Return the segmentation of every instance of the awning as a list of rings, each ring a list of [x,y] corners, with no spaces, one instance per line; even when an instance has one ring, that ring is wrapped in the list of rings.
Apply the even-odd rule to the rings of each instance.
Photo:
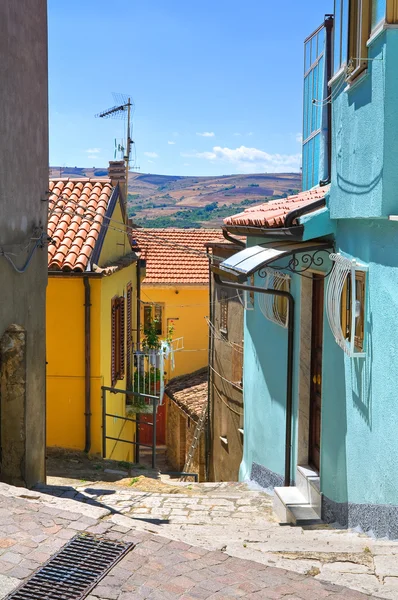
[[[308,242],[295,242],[281,241],[266,245],[257,245],[243,250],[235,254],[213,268],[217,273],[232,275],[239,280],[246,280],[250,275],[272,263],[289,256],[325,249],[330,249],[334,246],[331,241],[313,241],[309,240]]]

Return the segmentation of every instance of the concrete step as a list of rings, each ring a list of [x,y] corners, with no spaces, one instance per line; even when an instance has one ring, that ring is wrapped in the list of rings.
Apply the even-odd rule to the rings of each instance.
[[[305,498],[307,502],[320,517],[321,515],[321,504],[320,483],[320,479],[318,474],[315,470],[308,466],[298,466],[296,473],[296,485]]]
[[[296,486],[291,487],[278,487],[274,488],[273,510],[281,523],[289,523],[297,525],[322,523],[319,515],[309,503],[303,493]]]

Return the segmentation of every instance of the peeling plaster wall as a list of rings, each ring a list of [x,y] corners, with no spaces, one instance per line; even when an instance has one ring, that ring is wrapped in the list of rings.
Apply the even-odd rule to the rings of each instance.
[[[27,250],[21,253],[37,228],[47,229],[47,209],[46,194],[48,186],[47,27],[46,0],[3,0],[0,4],[0,161],[1,168],[0,187],[0,245],[6,249],[20,255],[12,257],[20,267],[27,259]],[[16,273],[5,259],[0,257],[1,304],[0,309],[0,338],[10,325],[16,323],[26,331],[26,398],[24,460],[14,459],[15,477],[29,486],[44,480],[45,474],[45,296],[47,277],[47,252],[45,247],[36,251],[27,271],[23,274]]]

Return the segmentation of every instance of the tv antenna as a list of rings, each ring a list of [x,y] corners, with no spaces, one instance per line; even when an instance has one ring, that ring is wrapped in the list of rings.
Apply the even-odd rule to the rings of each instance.
[[[118,93],[112,93],[116,104],[113,106],[99,113],[95,116],[99,118],[112,118],[127,121],[126,126],[126,143],[118,144],[117,150],[123,152],[123,159],[125,163],[125,200],[127,204],[128,190],[128,179],[131,148],[134,143],[132,139],[131,122],[132,113],[134,110],[134,104],[131,100],[131,96]]]

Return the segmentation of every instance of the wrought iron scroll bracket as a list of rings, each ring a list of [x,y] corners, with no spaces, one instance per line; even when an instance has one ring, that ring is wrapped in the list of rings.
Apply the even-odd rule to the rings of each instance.
[[[275,270],[286,271],[305,277],[311,277],[310,275],[306,275],[306,272],[312,269],[321,269],[325,263],[332,251],[327,249],[322,248],[314,252],[300,253],[294,253],[286,265],[281,266],[267,265],[267,267],[263,268],[258,271],[258,275],[262,278],[267,277],[267,269],[271,268]],[[326,278],[331,272],[333,268],[333,262],[330,268],[327,272],[321,274],[322,277]]]

